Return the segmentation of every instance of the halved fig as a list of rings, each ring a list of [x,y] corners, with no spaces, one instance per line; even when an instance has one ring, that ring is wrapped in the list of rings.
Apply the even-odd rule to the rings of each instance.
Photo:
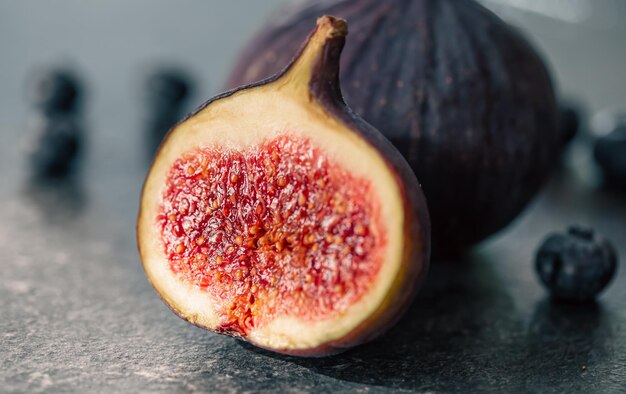
[[[336,353],[376,337],[397,320],[413,298],[427,269],[429,258],[429,220],[423,195],[413,172],[395,148],[378,132],[358,117],[343,103],[338,77],[340,55],[348,31],[345,20],[323,16],[296,58],[284,71],[271,79],[223,94],[209,101],[173,128],[161,147],[145,182],[138,221],[139,250],[147,276],[164,301],[182,318],[205,329],[238,337],[261,347],[286,354],[317,356]]]

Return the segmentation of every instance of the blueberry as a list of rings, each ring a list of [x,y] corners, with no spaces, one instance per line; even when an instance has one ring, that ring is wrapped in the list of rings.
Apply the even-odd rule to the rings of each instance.
[[[60,177],[66,175],[71,169],[78,155],[81,145],[81,134],[78,126],[72,117],[66,116],[56,116],[49,118],[43,118],[40,124],[35,131],[34,140],[31,147],[30,158],[33,171],[36,175],[46,177]]]
[[[614,248],[607,240],[596,234],[593,230],[577,226],[571,226],[566,234],[558,233],[549,235],[540,247],[536,255],[535,266],[540,279],[554,298],[566,300],[581,301],[592,300],[603,290],[614,276],[617,265],[617,256]]]
[[[145,92],[146,94],[148,115],[146,121],[146,127],[148,139],[146,146],[150,157],[152,156],[169,130],[182,116],[183,102],[190,93],[192,84],[191,79],[184,72],[173,69],[161,69],[150,75],[147,80]]]
[[[605,183],[618,189],[626,190],[626,123],[621,123],[616,126],[612,132],[605,136],[599,137],[596,141],[594,148],[594,156],[596,161],[602,169],[604,175]]]
[[[35,106],[39,108],[45,113],[68,112],[72,112],[76,109],[78,100],[80,96],[80,84],[77,77],[71,72],[67,70],[56,69],[43,72],[36,76],[32,87],[31,98]]]
[[[165,69],[157,71],[148,77],[146,86],[146,90],[148,103],[153,110],[158,112],[178,112],[179,107],[184,100],[189,94],[191,90],[191,84],[190,79],[186,74],[181,71],[175,70]]]
[[[572,141],[578,132],[580,128],[580,111],[577,105],[570,104],[561,104],[560,113],[560,120],[559,124],[560,134],[562,139],[564,143],[568,143]]]

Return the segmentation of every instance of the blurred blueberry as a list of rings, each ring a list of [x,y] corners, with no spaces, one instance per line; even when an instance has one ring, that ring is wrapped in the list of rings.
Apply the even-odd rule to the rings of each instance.
[[[147,146],[150,159],[169,130],[173,126],[184,116],[184,102],[190,94],[192,90],[192,81],[191,77],[181,70],[170,68],[162,68],[150,74],[146,80],[145,89],[147,112],[147,118],[145,122],[145,127],[148,140]]]
[[[597,138],[594,148],[594,156],[596,161],[601,168],[607,185],[620,190],[626,190],[626,116],[619,118],[622,120],[615,123],[614,127],[607,133]]]
[[[73,117],[58,115],[56,116],[44,117],[40,118],[38,123],[34,129],[31,143],[29,156],[32,167],[33,173],[38,176],[47,177],[62,177],[69,173],[72,169],[75,163],[81,148],[82,136],[80,128]]]
[[[146,82],[146,94],[148,105],[155,111],[154,115],[158,116],[162,113],[171,112],[178,112],[183,101],[187,98],[191,91],[191,78],[185,73],[179,70],[171,69],[162,69],[155,72],[149,76]]]
[[[32,86],[30,90],[30,98],[34,106],[45,113],[66,112],[71,112],[75,111],[82,93],[80,83],[78,78],[72,71],[61,69],[51,69],[34,74]]]
[[[574,104],[565,102],[561,105],[560,110],[560,120],[559,124],[560,134],[562,138],[564,143],[568,143],[572,141],[578,133],[580,129],[581,125],[581,119],[580,107]]]

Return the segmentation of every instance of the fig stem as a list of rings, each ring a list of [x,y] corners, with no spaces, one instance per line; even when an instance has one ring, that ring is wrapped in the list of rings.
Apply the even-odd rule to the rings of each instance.
[[[316,29],[312,32],[303,48],[286,71],[289,81],[298,83],[289,84],[301,93],[307,95],[310,99],[315,98],[321,101],[331,100],[336,101],[342,101],[342,95],[340,89],[339,78],[340,58],[348,31],[348,23],[343,19],[327,15],[318,18]]]

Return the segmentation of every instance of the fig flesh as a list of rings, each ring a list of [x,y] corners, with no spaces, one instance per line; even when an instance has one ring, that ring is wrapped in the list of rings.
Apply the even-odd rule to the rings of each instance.
[[[318,15],[331,14],[350,20],[355,39],[348,41],[342,61],[341,77],[347,104],[388,138],[408,160],[421,183],[428,201],[433,229],[433,254],[435,258],[457,257],[473,245],[506,226],[524,209],[557,163],[567,139],[557,129],[558,111],[550,76],[541,58],[522,35],[474,0],[324,0],[294,3],[293,8],[282,12],[279,20],[271,21],[257,34],[236,64],[228,85],[237,86],[271,75],[278,71],[308,32],[308,27]]]
[[[143,188],[138,224],[138,244],[146,275],[162,298],[179,316],[200,327],[237,337],[272,351],[305,356],[320,356],[339,352],[377,337],[400,317],[417,291],[427,269],[429,258],[429,219],[423,195],[413,171],[393,146],[376,130],[352,113],[343,102],[339,85],[339,60],[348,30],[345,20],[323,16],[294,61],[281,73],[267,80],[232,91],[210,100],[172,129],[158,152]]]

